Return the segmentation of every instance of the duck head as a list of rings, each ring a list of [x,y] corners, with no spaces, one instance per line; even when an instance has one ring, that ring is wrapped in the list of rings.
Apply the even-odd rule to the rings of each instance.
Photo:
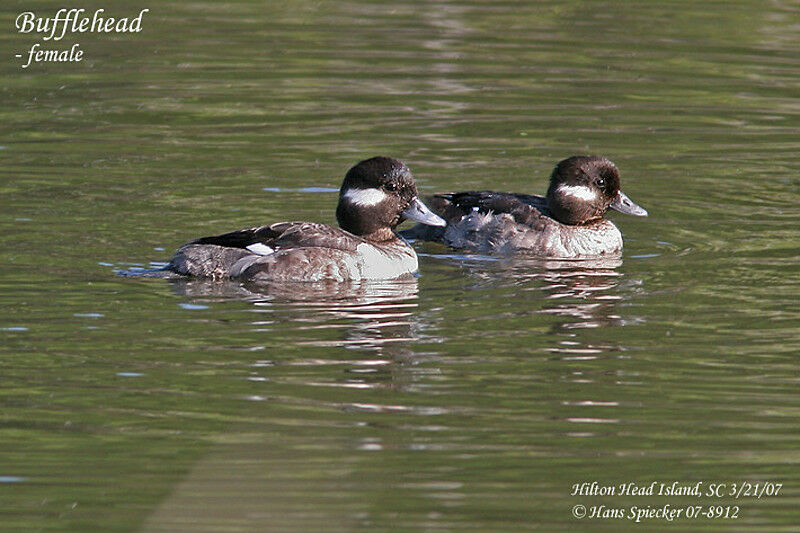
[[[620,190],[620,174],[614,163],[605,158],[597,156],[573,156],[558,163],[553,171],[547,193],[547,203],[552,216],[561,223],[571,225],[586,224],[603,217],[609,208],[635,216],[647,216],[647,211],[635,203]]]
[[[339,201],[336,212],[337,220],[342,229],[359,236],[368,236],[375,240],[387,240],[394,237],[393,230],[406,219],[434,226],[445,226],[446,222],[432,211],[419,199],[414,177],[406,165],[399,160],[387,157],[374,157],[360,162],[348,171],[341,186]]]

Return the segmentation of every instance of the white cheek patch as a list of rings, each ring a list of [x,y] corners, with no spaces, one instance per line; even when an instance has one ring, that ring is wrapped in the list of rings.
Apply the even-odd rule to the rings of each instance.
[[[274,249],[262,243],[255,243],[246,247],[246,249],[257,255],[265,256],[274,253]]]
[[[347,189],[342,196],[350,202],[355,205],[364,207],[377,205],[386,199],[387,195],[382,191],[376,188],[360,189],[354,189]]]
[[[588,187],[579,185],[577,186],[562,184],[558,186],[557,191],[561,194],[579,199],[585,201],[590,202],[598,199],[598,192]]]

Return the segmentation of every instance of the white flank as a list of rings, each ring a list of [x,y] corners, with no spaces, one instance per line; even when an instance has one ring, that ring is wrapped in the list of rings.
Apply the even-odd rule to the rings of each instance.
[[[265,256],[274,253],[274,249],[262,243],[253,243],[245,248],[257,255]]]
[[[384,192],[376,188],[362,189],[354,189],[347,189],[342,196],[354,205],[366,207],[367,206],[373,206],[378,204],[385,200],[387,196]]]
[[[562,184],[558,186],[557,191],[562,194],[580,199],[586,201],[592,201],[597,199],[598,195],[597,191],[594,190],[589,187],[580,185],[577,186]]]
[[[358,245],[357,250],[358,258],[360,265],[362,279],[392,279],[406,274],[410,274],[417,271],[418,265],[416,253],[409,246],[408,250],[399,250],[392,253],[386,253],[371,244],[363,243]]]

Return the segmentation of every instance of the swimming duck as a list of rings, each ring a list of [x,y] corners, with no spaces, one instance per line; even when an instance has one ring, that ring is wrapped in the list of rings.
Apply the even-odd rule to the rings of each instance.
[[[417,226],[400,234],[408,238],[439,241],[451,247],[479,252],[512,253],[522,252],[545,257],[567,259],[596,257],[620,252],[623,246],[622,236],[616,226],[603,216],[609,208],[635,216],[647,216],[647,211],[639,206],[620,190],[620,176],[616,165],[606,158],[597,156],[573,156],[559,162],[552,173],[546,196],[486,191],[473,191],[435,195],[430,201],[431,209],[447,221],[446,228],[428,228]]]
[[[336,214],[340,228],[313,222],[283,222],[197,239],[181,246],[165,269],[183,275],[221,279],[232,278],[247,281],[334,281],[390,279],[415,273],[418,268],[417,256],[414,250],[393,231],[405,219],[442,227],[447,223],[419,200],[413,173],[401,161],[387,157],[376,157],[360,162],[348,171],[341,186]]]

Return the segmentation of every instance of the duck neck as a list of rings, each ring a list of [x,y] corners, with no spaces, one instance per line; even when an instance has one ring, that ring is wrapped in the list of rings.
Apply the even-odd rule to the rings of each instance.
[[[392,229],[387,227],[384,227],[377,230],[367,234],[359,235],[364,239],[372,242],[376,242],[381,243],[390,241],[397,240],[397,236]]]
[[[396,238],[393,231],[392,224],[384,220],[383,215],[379,207],[365,207],[352,205],[351,203],[340,201],[337,207],[336,215],[339,225],[342,229],[362,238],[375,242],[382,242],[391,240]]]

